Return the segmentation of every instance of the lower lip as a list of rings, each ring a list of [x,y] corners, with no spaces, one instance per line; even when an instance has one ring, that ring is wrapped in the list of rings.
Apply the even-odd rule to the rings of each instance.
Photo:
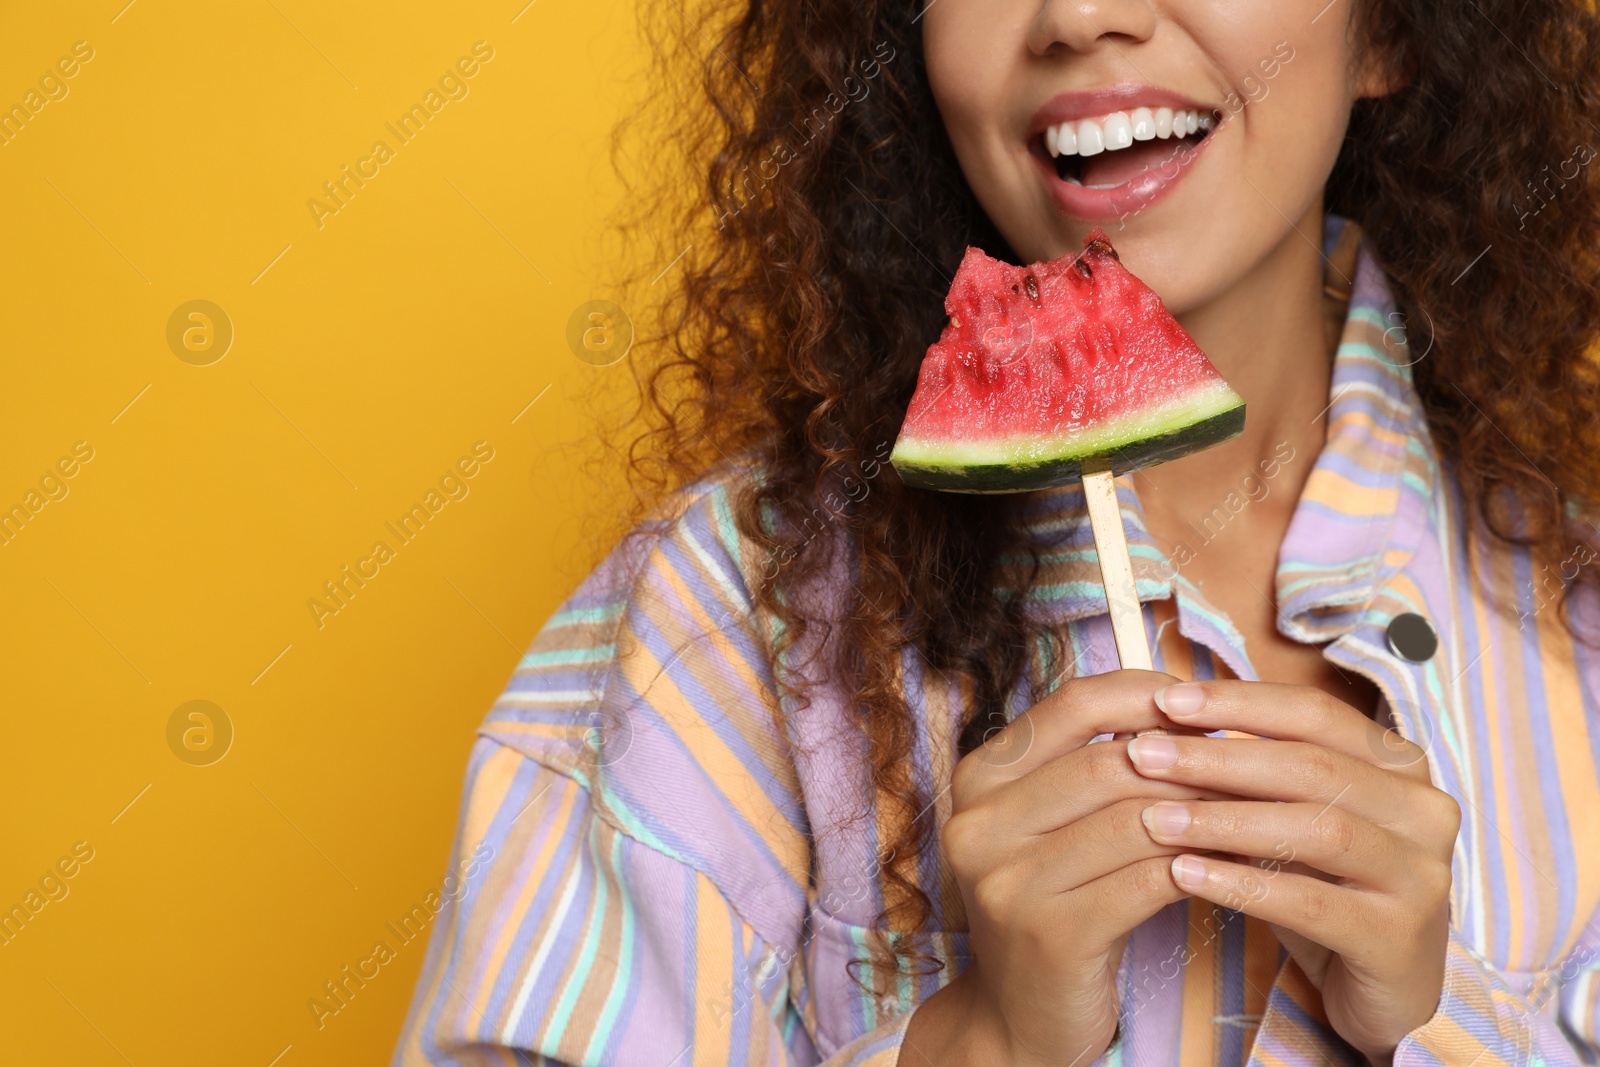
[[[1051,195],[1063,212],[1084,220],[1099,221],[1129,218],[1167,197],[1194,167],[1199,157],[1221,131],[1219,127],[1180,157],[1162,163],[1121,185],[1109,188],[1091,188],[1062,180],[1057,174],[1053,160],[1034,155],[1034,160],[1043,172]]]

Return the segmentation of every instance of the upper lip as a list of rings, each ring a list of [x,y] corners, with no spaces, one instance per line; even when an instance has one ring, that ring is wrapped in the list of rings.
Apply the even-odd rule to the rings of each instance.
[[[1068,91],[1054,96],[1035,112],[1029,125],[1029,137],[1041,134],[1048,128],[1064,122],[1097,117],[1113,112],[1131,110],[1139,107],[1183,109],[1205,112],[1215,111],[1213,107],[1173,91],[1152,85],[1139,83],[1123,83],[1092,91]]]

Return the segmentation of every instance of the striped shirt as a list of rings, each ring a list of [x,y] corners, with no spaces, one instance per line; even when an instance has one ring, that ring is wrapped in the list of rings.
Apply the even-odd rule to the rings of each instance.
[[[679,492],[639,539],[622,543],[545,624],[480,729],[468,768],[451,866],[463,880],[441,911],[393,1063],[428,1064],[915,1066],[925,1059],[902,1045],[912,1010],[970,963],[959,886],[936,843],[918,858],[918,882],[934,903],[930,930],[916,944],[947,964],[937,974],[903,974],[870,990],[869,937],[884,900],[876,859],[879,821],[848,693],[821,677],[807,707],[778,706],[769,656],[775,622],[755,609],[749,589],[767,564],[734,525],[733,497],[756,467],[730,461]],[[1312,466],[1281,546],[1274,589],[1282,632],[1374,684],[1402,734],[1427,749],[1433,783],[1459,801],[1463,819],[1454,854],[1446,982],[1436,1015],[1400,1042],[1396,1065],[1600,1063],[1600,653],[1570,638],[1552,601],[1563,577],[1483,533],[1431,441],[1387,284],[1363,242],[1334,363],[1326,443],[1319,455],[1277,457]],[[1133,930],[1119,973],[1122,1025],[1103,1065],[1361,1063],[1328,1024],[1317,991],[1261,921],[1190,897],[1166,908]],[[1022,712],[1067,674],[1095,674],[1118,666],[1081,488],[1035,493],[1027,520],[1045,551],[1043,573],[1026,593],[1029,618],[1064,638],[1072,663],[1052,662],[1048,640],[1038,641],[1008,714]],[[1118,496],[1157,668],[1185,678],[1256,677],[1241,634],[1182,574],[1183,547],[1158,545],[1145,528],[1137,496],[1123,477]],[[905,650],[902,688],[914,718],[911,771],[945,822],[965,690]],[[1437,652],[1420,663],[1399,657],[1385,640],[1391,619],[1420,613],[1438,634]],[[1583,592],[1572,603],[1576,618],[1595,619],[1599,599]],[[1330,216],[1324,246],[1332,250],[1343,222]],[[1581,553],[1559,568],[1569,578],[1589,557]],[[829,651],[824,636],[796,653]]]

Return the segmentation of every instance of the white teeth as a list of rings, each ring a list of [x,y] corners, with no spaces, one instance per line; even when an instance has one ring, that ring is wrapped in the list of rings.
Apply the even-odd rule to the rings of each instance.
[[[1077,154],[1086,157],[1098,154],[1105,149],[1105,140],[1101,126],[1093,120],[1083,120],[1077,124]]]
[[[1116,112],[1106,117],[1103,121],[1102,125],[1107,151],[1113,151],[1128,147],[1133,143],[1132,127],[1129,116],[1124,112]]]
[[[1140,107],[1132,110],[1113,112],[1095,119],[1065,122],[1045,130],[1045,146],[1051,157],[1066,155],[1092,156],[1100,153],[1124,149],[1139,141],[1189,136],[1199,131],[1213,129],[1214,119],[1210,112]]]

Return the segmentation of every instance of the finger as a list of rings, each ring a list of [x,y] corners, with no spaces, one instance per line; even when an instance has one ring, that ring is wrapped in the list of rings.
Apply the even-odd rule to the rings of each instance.
[[[1128,741],[1105,741],[1084,745],[1013,781],[1000,784],[981,802],[997,830],[1008,833],[1043,834],[1083,818],[1121,800],[1137,797],[1160,799],[1232,798],[1234,794],[1172,782],[1156,781],[1139,773],[1127,756]]]
[[[1097,742],[1070,753],[1022,779],[1005,784],[976,803],[958,810],[947,820],[941,834],[945,853],[970,872],[987,872],[1008,862],[1018,849],[1035,851],[1049,836],[1122,802],[1134,802],[1132,826],[1142,808],[1157,799],[1190,800],[1208,797],[1227,800],[1231,797],[1169,783],[1151,781],[1140,776],[1126,757],[1126,742]],[[1149,839],[1138,822],[1138,834]]]
[[[1150,671],[1122,670],[1066,680],[1053,692],[989,736],[982,745],[961,759],[956,770],[958,792],[976,798],[1001,783],[1018,778],[1051,760],[1084,745],[1097,735],[1131,732],[1158,726],[1170,729],[1179,728],[1154,705],[1153,692],[1177,679],[1170,675]]]
[[[1430,788],[1318,744],[1294,741],[1204,737],[1146,736],[1127,742],[1129,757],[1141,776],[1250,798],[1336,805],[1394,831],[1405,825],[1407,838],[1432,837],[1431,806],[1419,794]]]
[[[1098,952],[1112,944],[1165,907],[1185,897],[1190,891],[1178,887],[1171,876],[1171,858],[1157,857],[1129,864],[1087,884],[1066,896],[1071,912],[1070,922],[1063,929],[1076,929],[1089,943],[1083,947]],[[1093,916],[1093,923],[1084,922],[1083,916]]]
[[[1172,720],[1207,730],[1231,729],[1276,739],[1314,742],[1382,768],[1398,771],[1423,781],[1429,781],[1427,752],[1392,729],[1386,729],[1355,708],[1314,687],[1238,680],[1179,683],[1157,691],[1152,697]]]
[[[1074,890],[1130,864],[1157,857],[1170,857],[1185,851],[1197,851],[1197,846],[1156,842],[1146,829],[1141,813],[1150,805],[1148,798],[1132,798],[1114,804],[1035,839],[1024,847],[1018,866],[1024,877],[1034,880],[1045,892],[1056,893]]]
[[[1170,872],[1174,884],[1190,894],[1284,927],[1341,955],[1371,951],[1373,935],[1388,924],[1376,921],[1382,896],[1361,888],[1340,885],[1303,875],[1280,872],[1271,875],[1248,865],[1185,853],[1171,860]]]
[[[1381,889],[1396,889],[1407,880],[1409,846],[1374,824],[1336,806],[1252,801],[1214,801],[1180,802],[1161,801],[1141,809],[1141,823],[1152,841],[1162,844],[1236,854],[1265,861],[1268,870],[1276,871],[1297,862],[1338,877],[1351,879]]]

